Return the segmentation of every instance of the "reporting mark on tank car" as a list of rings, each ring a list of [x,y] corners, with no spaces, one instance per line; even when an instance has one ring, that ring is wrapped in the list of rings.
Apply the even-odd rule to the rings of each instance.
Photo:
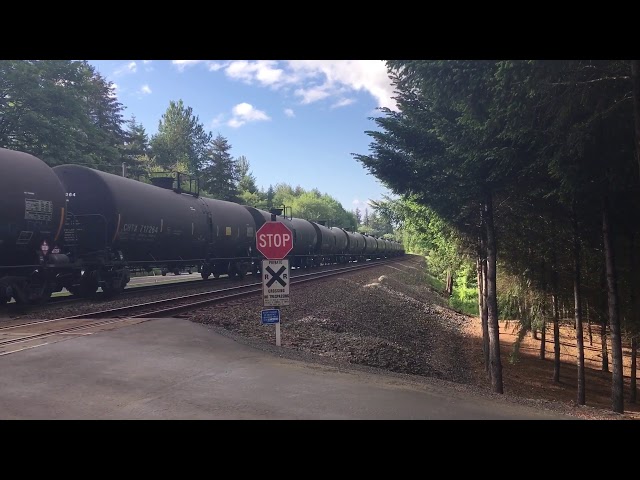
[[[134,224],[130,223],[128,224],[124,224],[122,230],[124,232],[136,233],[149,234],[156,234],[160,231],[158,226],[146,225]]]

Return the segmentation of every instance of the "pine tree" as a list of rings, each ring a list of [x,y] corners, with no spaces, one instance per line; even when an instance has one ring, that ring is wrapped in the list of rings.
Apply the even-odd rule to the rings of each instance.
[[[150,165],[150,159],[149,155],[150,151],[149,142],[144,126],[136,121],[135,116],[132,116],[128,122],[127,139],[123,148],[124,159],[127,176],[131,178],[140,179],[140,177],[148,175],[148,169]]]
[[[210,142],[207,153],[207,159],[202,170],[201,183],[203,189],[213,198],[234,202],[240,202],[238,184],[240,179],[238,167],[236,161],[230,153],[231,146],[226,138],[219,134]]]
[[[211,138],[211,132],[206,132],[198,117],[194,115],[192,107],[185,107],[183,100],[172,101],[159,122],[158,131],[152,138],[150,143],[156,164],[162,168],[179,171],[193,175],[198,175],[207,161],[207,151]]]

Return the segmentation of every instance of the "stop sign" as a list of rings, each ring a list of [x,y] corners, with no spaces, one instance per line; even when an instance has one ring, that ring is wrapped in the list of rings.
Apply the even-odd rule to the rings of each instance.
[[[259,252],[263,254],[268,259],[275,260],[284,259],[293,247],[293,236],[291,231],[287,226],[280,222],[267,222],[260,227],[256,233],[256,246]]]

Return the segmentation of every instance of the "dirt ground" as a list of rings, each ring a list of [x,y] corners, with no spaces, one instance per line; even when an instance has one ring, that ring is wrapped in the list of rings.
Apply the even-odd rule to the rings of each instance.
[[[553,383],[554,339],[552,326],[546,330],[545,360],[540,359],[540,334],[535,340],[530,332],[523,341],[517,359],[512,355],[518,331],[518,322],[500,321],[501,358],[503,367],[503,384],[505,393],[527,398],[561,402],[576,408],[583,408],[577,405],[577,369],[576,362],[577,354],[575,330],[572,325],[562,325],[560,329],[561,361],[559,385]],[[586,406],[611,411],[612,407],[611,396],[612,374],[611,344],[608,345],[609,359],[609,372],[602,372],[601,338],[594,327],[591,341],[585,324],[584,334],[585,354],[585,392]],[[467,335],[474,373],[477,382],[487,384],[482,355],[482,334],[480,318],[474,317],[467,327]],[[640,419],[640,391],[635,404],[630,402],[630,369],[631,361],[630,346],[623,343],[624,367],[624,403],[625,417]]]

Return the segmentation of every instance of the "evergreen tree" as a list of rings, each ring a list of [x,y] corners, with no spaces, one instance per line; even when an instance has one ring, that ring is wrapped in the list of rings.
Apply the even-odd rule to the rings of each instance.
[[[354,214],[356,218],[356,227],[360,225],[362,221],[362,216],[361,212],[359,208],[356,208],[354,212]]]
[[[258,193],[258,188],[256,184],[256,180],[255,176],[251,173],[250,169],[250,165],[248,160],[245,156],[241,156],[236,159],[237,166],[239,182],[238,183],[238,189],[241,195],[245,193],[256,194]]]
[[[198,117],[193,114],[193,109],[184,105],[183,100],[176,102],[171,100],[169,106],[159,122],[158,131],[151,139],[151,146],[155,163],[161,168],[178,171],[194,175],[198,175],[207,161],[208,148],[212,137],[210,132],[206,132]]]
[[[150,164],[150,154],[149,140],[145,130],[144,126],[136,121],[135,116],[132,116],[128,122],[127,139],[123,148],[123,153],[127,176],[131,178],[140,179],[140,177],[148,175],[148,171]]]
[[[274,189],[272,185],[269,185],[268,189],[266,193],[266,199],[267,209],[271,209],[274,205],[275,190]]]
[[[239,171],[236,161],[230,153],[231,146],[226,138],[219,134],[210,142],[208,149],[207,159],[202,172],[202,188],[213,198],[234,202],[240,202],[238,184],[240,179],[238,176]]]
[[[113,170],[121,167],[123,146],[125,139],[122,115],[123,108],[114,95],[113,85],[101,76],[85,61],[57,60],[0,60],[0,146],[33,154],[53,166],[66,163],[73,163]]]

